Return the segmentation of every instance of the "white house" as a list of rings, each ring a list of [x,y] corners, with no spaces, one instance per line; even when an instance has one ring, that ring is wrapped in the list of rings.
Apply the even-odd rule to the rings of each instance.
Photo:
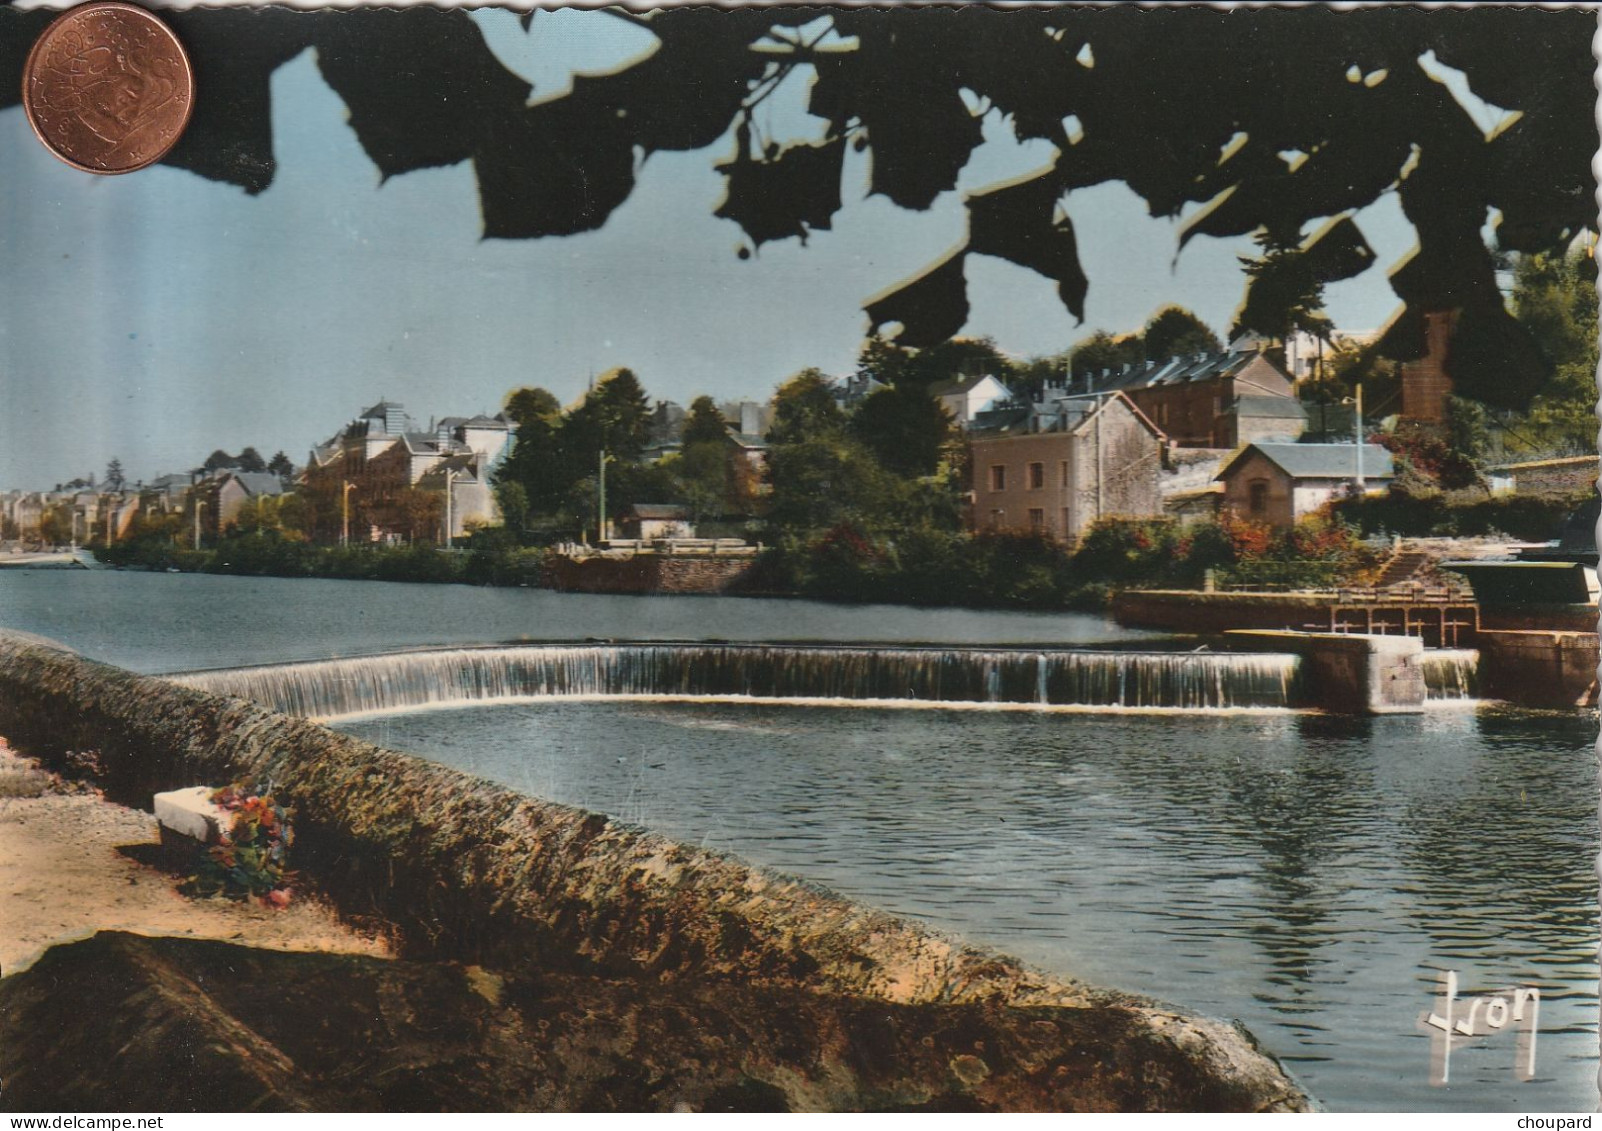
[[[966,429],[978,414],[993,409],[1002,403],[1013,399],[1013,394],[1008,387],[991,374],[956,378],[930,386],[929,393],[943,405],[960,427]]]

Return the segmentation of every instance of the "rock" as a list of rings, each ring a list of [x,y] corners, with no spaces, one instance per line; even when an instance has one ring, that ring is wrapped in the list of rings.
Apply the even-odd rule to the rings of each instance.
[[[29,970],[0,982],[0,1071],[12,1109],[254,1111],[881,1111],[1222,1110],[1238,1108],[1251,1099],[1172,1055],[1133,1012],[981,1003],[908,1005],[791,990],[611,979],[527,971],[494,975],[498,993],[484,993],[487,972],[453,964],[251,949],[227,943],[102,932],[90,939],[54,948]]]

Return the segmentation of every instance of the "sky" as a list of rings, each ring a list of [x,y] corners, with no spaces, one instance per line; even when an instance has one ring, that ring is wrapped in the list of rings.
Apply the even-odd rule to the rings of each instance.
[[[839,375],[850,371],[867,326],[861,303],[933,264],[964,237],[963,195],[1047,164],[1050,146],[1017,144],[997,114],[985,118],[985,140],[956,188],[920,214],[866,196],[867,155],[849,156],[834,230],[764,246],[749,261],[737,258],[741,230],[712,216],[723,190],[713,166],[733,149],[731,137],[699,152],[654,154],[643,164],[635,193],[598,232],[536,241],[483,240],[472,165],[410,173],[381,184],[308,51],[276,71],[272,86],[277,177],[258,197],[161,165],[119,178],[85,175],[52,158],[33,137],[19,107],[0,114],[0,490],[41,488],[102,471],[115,456],[131,480],[197,467],[213,449],[284,451],[297,463],[367,406],[387,397],[420,419],[497,411],[512,388],[540,384],[566,402],[578,397],[594,373],[628,365],[656,399],[767,399],[780,381],[808,365]],[[1222,334],[1243,293],[1238,257],[1254,251],[1248,239],[1195,238],[1176,259],[1179,220],[1155,220],[1121,183],[1075,191],[1066,200],[1090,286],[1083,326],[1062,308],[1051,282],[999,260],[969,256],[970,335],[987,335],[1018,357],[1058,352],[1097,328],[1132,331],[1170,302],[1189,307]],[[559,95],[574,73],[602,73],[650,46],[650,38],[599,11],[540,12],[527,34],[509,11],[480,11],[473,17],[504,64],[535,83],[535,99]],[[1414,244],[1393,193],[1356,215],[1382,266],[1327,289],[1327,309],[1342,330],[1373,330],[1397,307],[1384,275]],[[805,76],[797,74],[764,108],[778,136],[818,136],[823,123],[804,114]]]

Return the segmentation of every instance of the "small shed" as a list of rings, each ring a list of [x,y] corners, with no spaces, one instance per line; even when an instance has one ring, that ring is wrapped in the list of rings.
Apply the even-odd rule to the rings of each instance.
[[[1224,485],[1222,508],[1240,518],[1286,528],[1339,495],[1360,490],[1365,493],[1387,488],[1396,475],[1390,452],[1376,445],[1332,444],[1250,443],[1224,462],[1215,478]]]
[[[632,504],[623,513],[619,522],[619,534],[624,538],[651,541],[660,539],[689,538],[696,537],[691,521],[689,508],[681,505],[659,504]]]

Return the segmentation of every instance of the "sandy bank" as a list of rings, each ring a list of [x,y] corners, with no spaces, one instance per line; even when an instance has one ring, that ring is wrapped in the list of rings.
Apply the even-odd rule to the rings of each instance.
[[[173,874],[157,865],[158,834],[153,815],[104,801],[97,794],[41,771],[9,749],[0,737],[0,971],[9,976],[33,964],[48,947],[112,929],[146,935],[206,938],[280,950],[311,950],[381,956],[387,951],[380,941],[358,935],[319,903],[303,900],[283,911],[221,899],[191,900],[177,893]]]

